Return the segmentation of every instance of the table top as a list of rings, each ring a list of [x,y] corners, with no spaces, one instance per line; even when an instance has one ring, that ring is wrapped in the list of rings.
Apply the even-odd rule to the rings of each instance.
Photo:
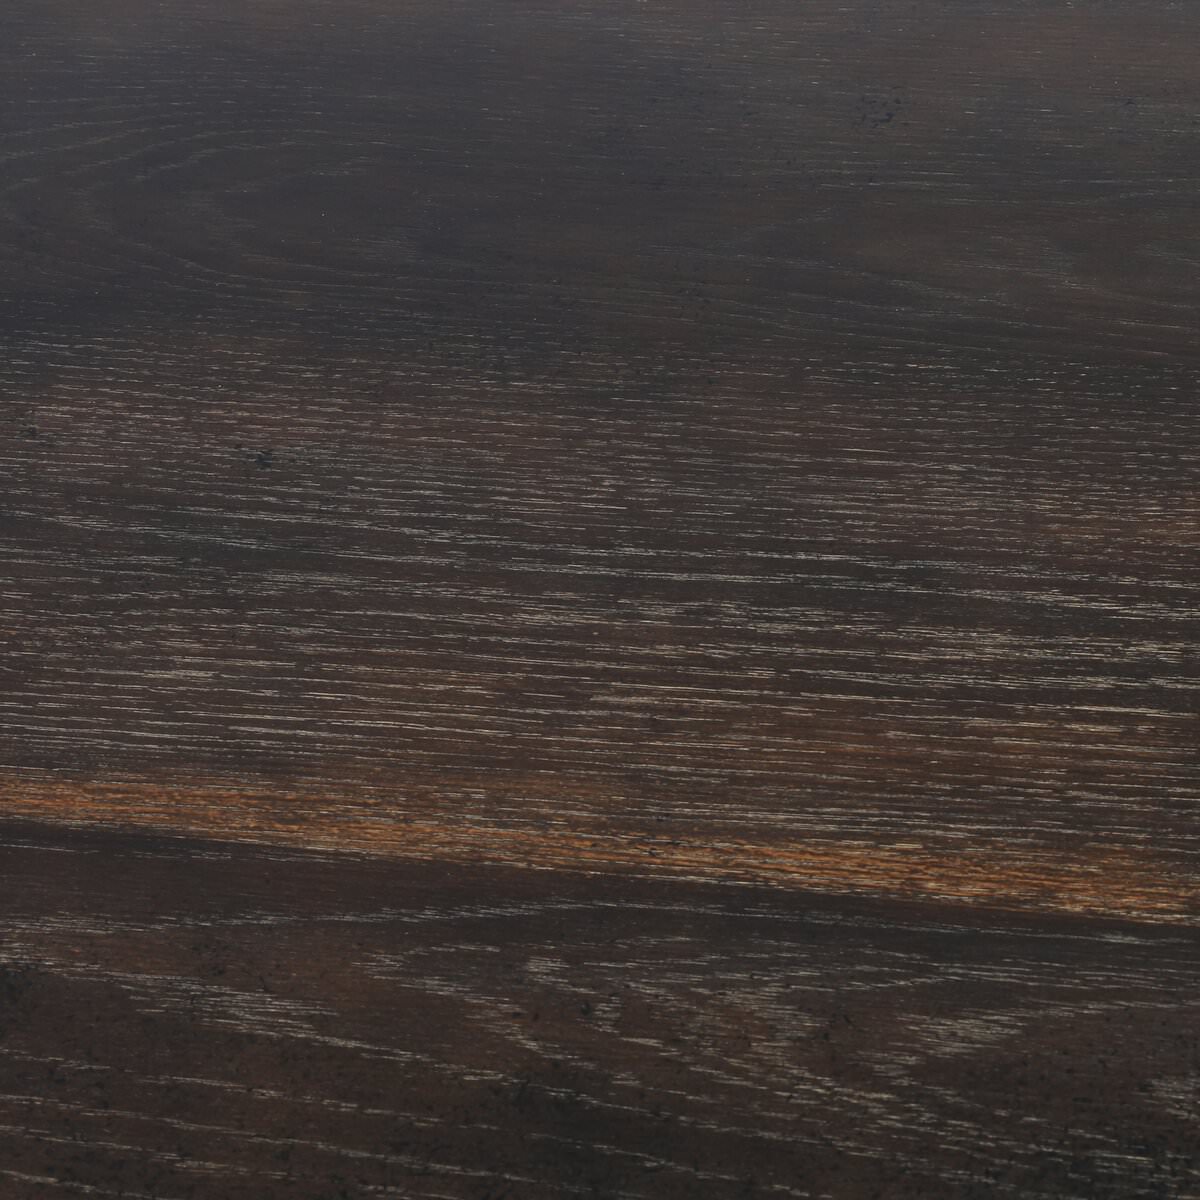
[[[1196,646],[1200,641],[1197,12],[1178,4],[833,0],[448,0],[8,0],[0,31],[0,1198],[103,1195],[222,1200],[396,1197],[1190,1198],[1200,1196],[1200,840]]]

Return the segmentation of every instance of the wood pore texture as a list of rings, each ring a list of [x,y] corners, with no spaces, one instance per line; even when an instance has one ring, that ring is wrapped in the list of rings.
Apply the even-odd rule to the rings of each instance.
[[[1197,1200],[1200,1194],[1200,842],[1196,648],[1200,640],[1200,206],[1200,6],[1155,0],[3,0],[0,20],[0,1198],[183,1200],[991,1200]]]

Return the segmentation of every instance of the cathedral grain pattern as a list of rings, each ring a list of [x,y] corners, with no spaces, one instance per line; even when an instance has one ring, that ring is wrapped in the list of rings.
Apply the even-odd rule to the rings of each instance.
[[[1200,787],[1196,647],[1200,642],[1200,209],[1200,9],[1167,0],[803,0],[169,0],[6,0],[0,37],[0,1199],[95,1196],[252,1200],[746,1197],[1145,1200],[1200,1199]]]

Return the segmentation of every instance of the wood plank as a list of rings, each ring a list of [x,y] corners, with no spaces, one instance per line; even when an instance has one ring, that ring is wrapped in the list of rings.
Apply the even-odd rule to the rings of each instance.
[[[414,1196],[1200,1197],[1198,760],[1200,215],[1194,199],[1199,13],[1173,2],[721,0],[413,0],[8,0],[0,25],[0,1198],[75,1194],[226,1198]]]
[[[1200,1166],[1194,1139],[1200,963],[1193,934],[1160,925],[718,885],[497,867],[477,868],[188,842],[151,835],[57,834],[38,826],[14,831],[0,851],[7,881],[2,921],[10,956],[0,1068],[0,1174],[14,1195],[54,1195],[82,1184],[106,1194],[225,1197],[369,1196],[1186,1196],[1194,1191]]]

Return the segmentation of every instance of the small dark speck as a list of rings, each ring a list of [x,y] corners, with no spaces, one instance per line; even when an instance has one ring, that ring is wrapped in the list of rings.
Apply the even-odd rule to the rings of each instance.
[[[29,439],[36,439],[39,435],[39,429],[35,426],[29,426],[22,430],[22,437]]]
[[[256,455],[255,460],[258,467],[263,469],[271,467],[273,462],[273,450],[259,450]]]

